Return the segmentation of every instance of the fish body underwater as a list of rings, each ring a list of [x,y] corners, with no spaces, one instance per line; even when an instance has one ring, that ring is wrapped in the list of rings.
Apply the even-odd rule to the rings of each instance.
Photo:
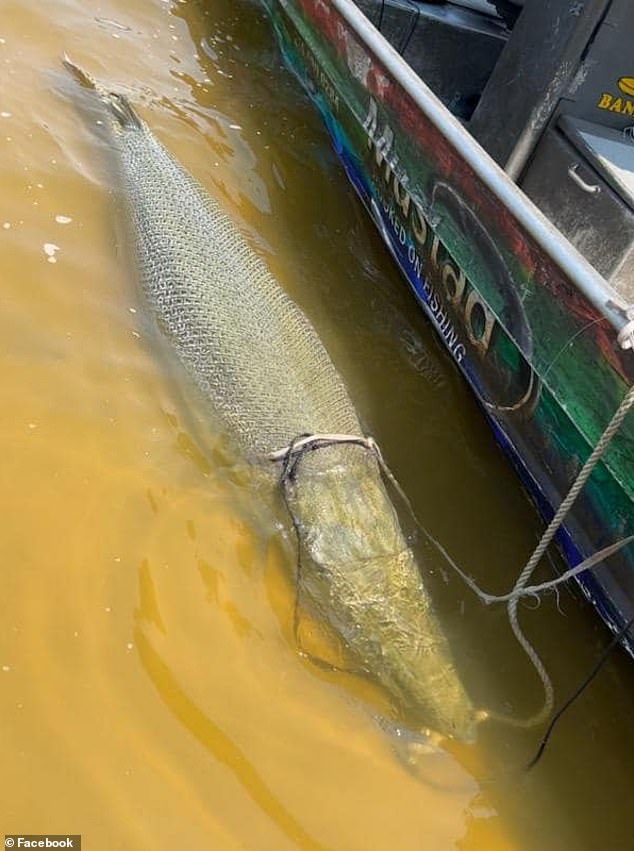
[[[123,96],[106,90],[65,58],[65,66],[103,102],[131,223],[143,294],[179,358],[220,419],[238,448],[249,459],[276,469],[267,456],[290,445],[300,435],[329,434],[362,435],[362,427],[343,382],[312,325],[285,292],[221,207],[161,144]],[[286,496],[307,566],[303,569],[304,589],[320,616],[334,628],[363,670],[380,683],[411,723],[463,741],[473,741],[477,715],[457,673],[447,640],[436,618],[418,568],[383,483],[377,459],[361,445],[335,444],[304,454],[287,481]]]

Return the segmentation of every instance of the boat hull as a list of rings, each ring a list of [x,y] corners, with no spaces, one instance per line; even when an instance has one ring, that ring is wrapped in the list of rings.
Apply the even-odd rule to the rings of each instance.
[[[550,520],[634,379],[634,357],[617,342],[619,324],[624,325],[623,307],[601,279],[505,176],[348,0],[264,0],[286,61],[306,87],[323,118],[348,177],[367,208],[416,297],[476,395],[498,439],[545,519]],[[570,566],[634,531],[634,415],[631,411],[558,534],[559,544]],[[634,616],[634,546],[629,545],[604,566],[578,577],[579,586],[614,632]],[[634,635],[631,631],[624,642],[634,656]]]

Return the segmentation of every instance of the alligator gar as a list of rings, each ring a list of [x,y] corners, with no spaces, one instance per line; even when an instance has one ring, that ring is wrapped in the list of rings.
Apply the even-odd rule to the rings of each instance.
[[[131,222],[139,275],[146,300],[188,373],[214,409],[238,449],[256,464],[292,444],[299,436],[321,434],[363,435],[361,425],[345,386],[318,335],[298,306],[291,300],[218,203],[165,149],[123,95],[107,90],[66,59],[64,65],[102,100]],[[376,457],[361,445],[331,444],[298,458],[285,492],[305,561],[305,591],[321,616],[334,628],[363,670],[387,690],[396,706],[416,725],[466,742],[473,739],[477,715],[458,675],[447,639],[436,617],[417,564],[384,485]]]

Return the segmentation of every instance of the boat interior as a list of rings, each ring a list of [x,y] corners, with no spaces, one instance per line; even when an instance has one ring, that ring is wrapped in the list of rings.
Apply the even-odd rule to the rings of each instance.
[[[634,301],[634,56],[631,47],[634,36],[634,20],[630,0],[441,0],[433,3],[414,0],[354,0],[360,8],[426,84],[484,148],[604,278],[625,300]]]

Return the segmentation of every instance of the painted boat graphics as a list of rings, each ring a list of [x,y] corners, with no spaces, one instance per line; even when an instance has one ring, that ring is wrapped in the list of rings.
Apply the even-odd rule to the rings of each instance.
[[[532,205],[422,83],[349,0],[264,0],[286,61],[306,87],[323,118],[349,178],[374,219],[401,270],[482,405],[497,438],[507,452],[544,518],[550,519],[634,379],[634,354],[623,350],[616,337],[627,321],[626,305]],[[557,539],[570,566],[620,538],[634,533],[634,411],[630,413],[582,493]],[[613,631],[621,627],[634,613],[634,548],[631,544],[597,570],[579,577],[579,585]],[[627,647],[634,656],[634,634],[630,632]]]

